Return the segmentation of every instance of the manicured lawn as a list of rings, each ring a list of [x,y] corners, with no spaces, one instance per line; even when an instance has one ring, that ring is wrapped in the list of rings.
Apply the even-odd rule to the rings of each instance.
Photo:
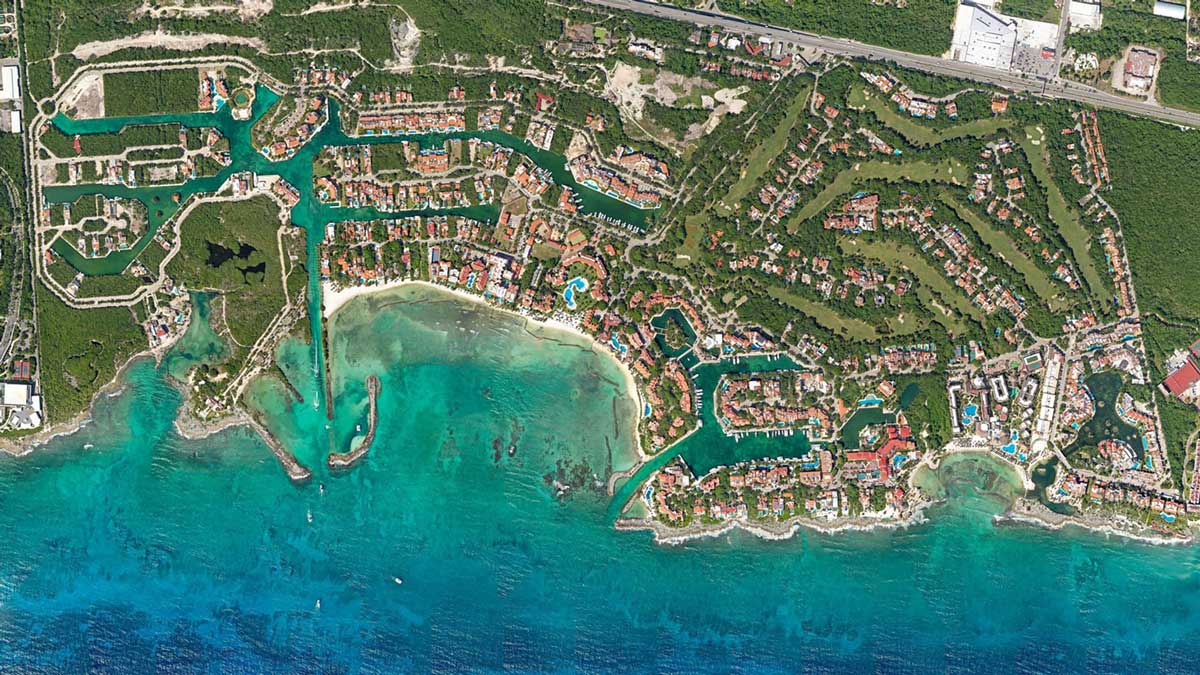
[[[983,312],[970,301],[960,290],[955,287],[945,275],[911,246],[894,241],[882,242],[853,239],[841,239],[839,243],[843,253],[860,255],[877,260],[894,267],[902,266],[912,272],[922,284],[930,288],[941,297],[944,303],[961,314],[972,317],[982,323],[985,319]]]
[[[939,182],[960,185],[970,176],[968,169],[958,159],[950,158],[934,164],[923,161],[907,162],[891,162],[878,160],[860,163],[842,172],[813,199],[792,215],[787,225],[788,232],[795,232],[800,224],[820,213],[832,203],[835,198],[850,191],[855,184],[874,179],[914,182]]]
[[[982,218],[975,212],[959,202],[949,193],[943,192],[939,198],[971,227],[981,240],[1025,278],[1029,285],[1047,305],[1051,311],[1060,311],[1068,304],[1061,294],[1051,277],[1020,250],[1009,236]]]
[[[1009,124],[1009,119],[1002,117],[993,117],[974,120],[946,128],[936,129],[919,124],[908,115],[897,110],[892,103],[884,98],[882,94],[859,87],[854,87],[851,92],[848,99],[850,105],[856,107],[865,107],[877,116],[879,120],[902,136],[914,146],[926,147],[952,140],[968,137],[982,137],[992,135]]]
[[[675,267],[687,267],[694,263],[701,255],[701,247],[709,219],[704,212],[698,214],[694,214],[686,218],[683,225],[685,229],[685,238],[682,244],[676,251]]]
[[[740,201],[748,195],[763,175],[772,165],[774,161],[786,148],[791,131],[803,116],[808,103],[811,86],[806,86],[790,103],[785,118],[749,155],[744,172],[722,200],[725,210],[732,211]]]
[[[1029,161],[1036,178],[1046,191],[1050,218],[1070,248],[1072,255],[1093,297],[1102,305],[1108,302],[1105,283],[1090,254],[1091,236],[1081,222],[1075,210],[1071,208],[1062,192],[1051,176],[1047,158],[1044,132],[1035,126],[1028,126],[1023,134],[1015,134]]]
[[[767,291],[772,298],[804,313],[810,316],[822,326],[840,336],[855,340],[874,340],[878,338],[878,334],[875,328],[868,323],[859,319],[843,316],[828,306],[801,296],[779,287],[771,287]]]

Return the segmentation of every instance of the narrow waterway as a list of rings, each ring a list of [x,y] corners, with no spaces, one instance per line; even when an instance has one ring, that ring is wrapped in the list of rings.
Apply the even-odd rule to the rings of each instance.
[[[312,337],[312,368],[318,375],[318,388],[314,399],[322,409],[328,406],[322,374],[324,370],[323,333],[320,308],[319,247],[327,224],[340,221],[402,218],[421,215],[458,215],[493,223],[498,220],[498,207],[486,204],[463,208],[404,210],[384,213],[374,208],[345,208],[319,202],[313,194],[313,161],[324,147],[415,141],[426,147],[439,146],[447,140],[477,138],[516,150],[550,173],[556,183],[572,188],[579,196],[581,213],[596,213],[641,228],[651,213],[578,184],[567,168],[565,157],[539,149],[520,139],[500,131],[485,131],[397,135],[348,136],[342,129],[340,110],[335,100],[330,102],[329,121],[288,159],[271,162],[252,145],[251,129],[280,98],[266,86],[258,85],[249,120],[236,121],[227,105],[216,112],[75,120],[61,113],[51,120],[60,131],[69,135],[117,132],[131,125],[174,124],[189,128],[216,128],[229,140],[231,163],[214,176],[191,179],[180,185],[136,187],[124,185],[90,184],[46,187],[42,192],[47,203],[70,203],[85,195],[97,194],[141,201],[149,209],[147,232],[132,248],[99,258],[83,258],[68,241],[59,238],[51,248],[73,266],[88,275],[120,274],[152,240],[157,232],[192,195],[215,192],[233,173],[249,171],[262,175],[279,175],[299,191],[301,197],[290,213],[292,223],[307,233],[308,311]]]

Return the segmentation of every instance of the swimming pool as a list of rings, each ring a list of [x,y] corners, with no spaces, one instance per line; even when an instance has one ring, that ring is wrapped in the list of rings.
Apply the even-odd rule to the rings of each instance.
[[[628,347],[619,341],[618,336],[616,332],[612,332],[610,336],[610,343],[613,349],[623,355],[628,354]]]
[[[562,296],[567,305],[568,309],[573,311],[578,308],[575,299],[576,292],[585,292],[588,288],[588,283],[586,279],[582,277],[575,277],[568,282],[567,286],[563,291]]]

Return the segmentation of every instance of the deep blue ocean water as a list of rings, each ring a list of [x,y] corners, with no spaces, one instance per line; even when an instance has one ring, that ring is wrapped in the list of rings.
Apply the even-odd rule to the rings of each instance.
[[[1088,533],[992,524],[1010,492],[985,459],[953,460],[939,477],[949,502],[930,511],[930,522],[906,529],[830,535],[801,533],[789,541],[768,542],[737,533],[672,547],[657,546],[646,533],[616,532],[606,516],[607,499],[587,485],[559,500],[544,474],[585,462],[596,474],[630,465],[626,402],[615,364],[576,345],[534,340],[513,320],[453,303],[400,304],[379,296],[339,313],[332,331],[337,423],[327,430],[308,404],[289,403],[279,386],[259,385],[251,398],[270,413],[274,427],[314,468],[328,449],[346,444],[366,418],[362,378],[375,371],[383,378],[380,433],[366,461],[336,476],[321,467],[309,485],[293,486],[260,440],[238,429],[192,443],[171,431],[181,396],[149,361],[131,368],[125,392],[97,404],[93,423],[26,458],[0,458],[0,672],[279,672],[716,672],[776,673],[1192,672],[1200,670],[1200,560],[1194,547],[1157,547]],[[289,344],[281,359],[303,393],[313,384],[305,349]]]

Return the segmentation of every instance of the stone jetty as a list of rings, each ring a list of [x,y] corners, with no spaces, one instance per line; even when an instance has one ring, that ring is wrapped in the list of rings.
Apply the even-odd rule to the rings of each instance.
[[[326,461],[331,469],[345,469],[352,466],[365,456],[373,443],[377,428],[378,420],[378,398],[381,388],[380,378],[372,374],[366,380],[369,406],[367,434],[361,443],[344,453],[331,453]]]

